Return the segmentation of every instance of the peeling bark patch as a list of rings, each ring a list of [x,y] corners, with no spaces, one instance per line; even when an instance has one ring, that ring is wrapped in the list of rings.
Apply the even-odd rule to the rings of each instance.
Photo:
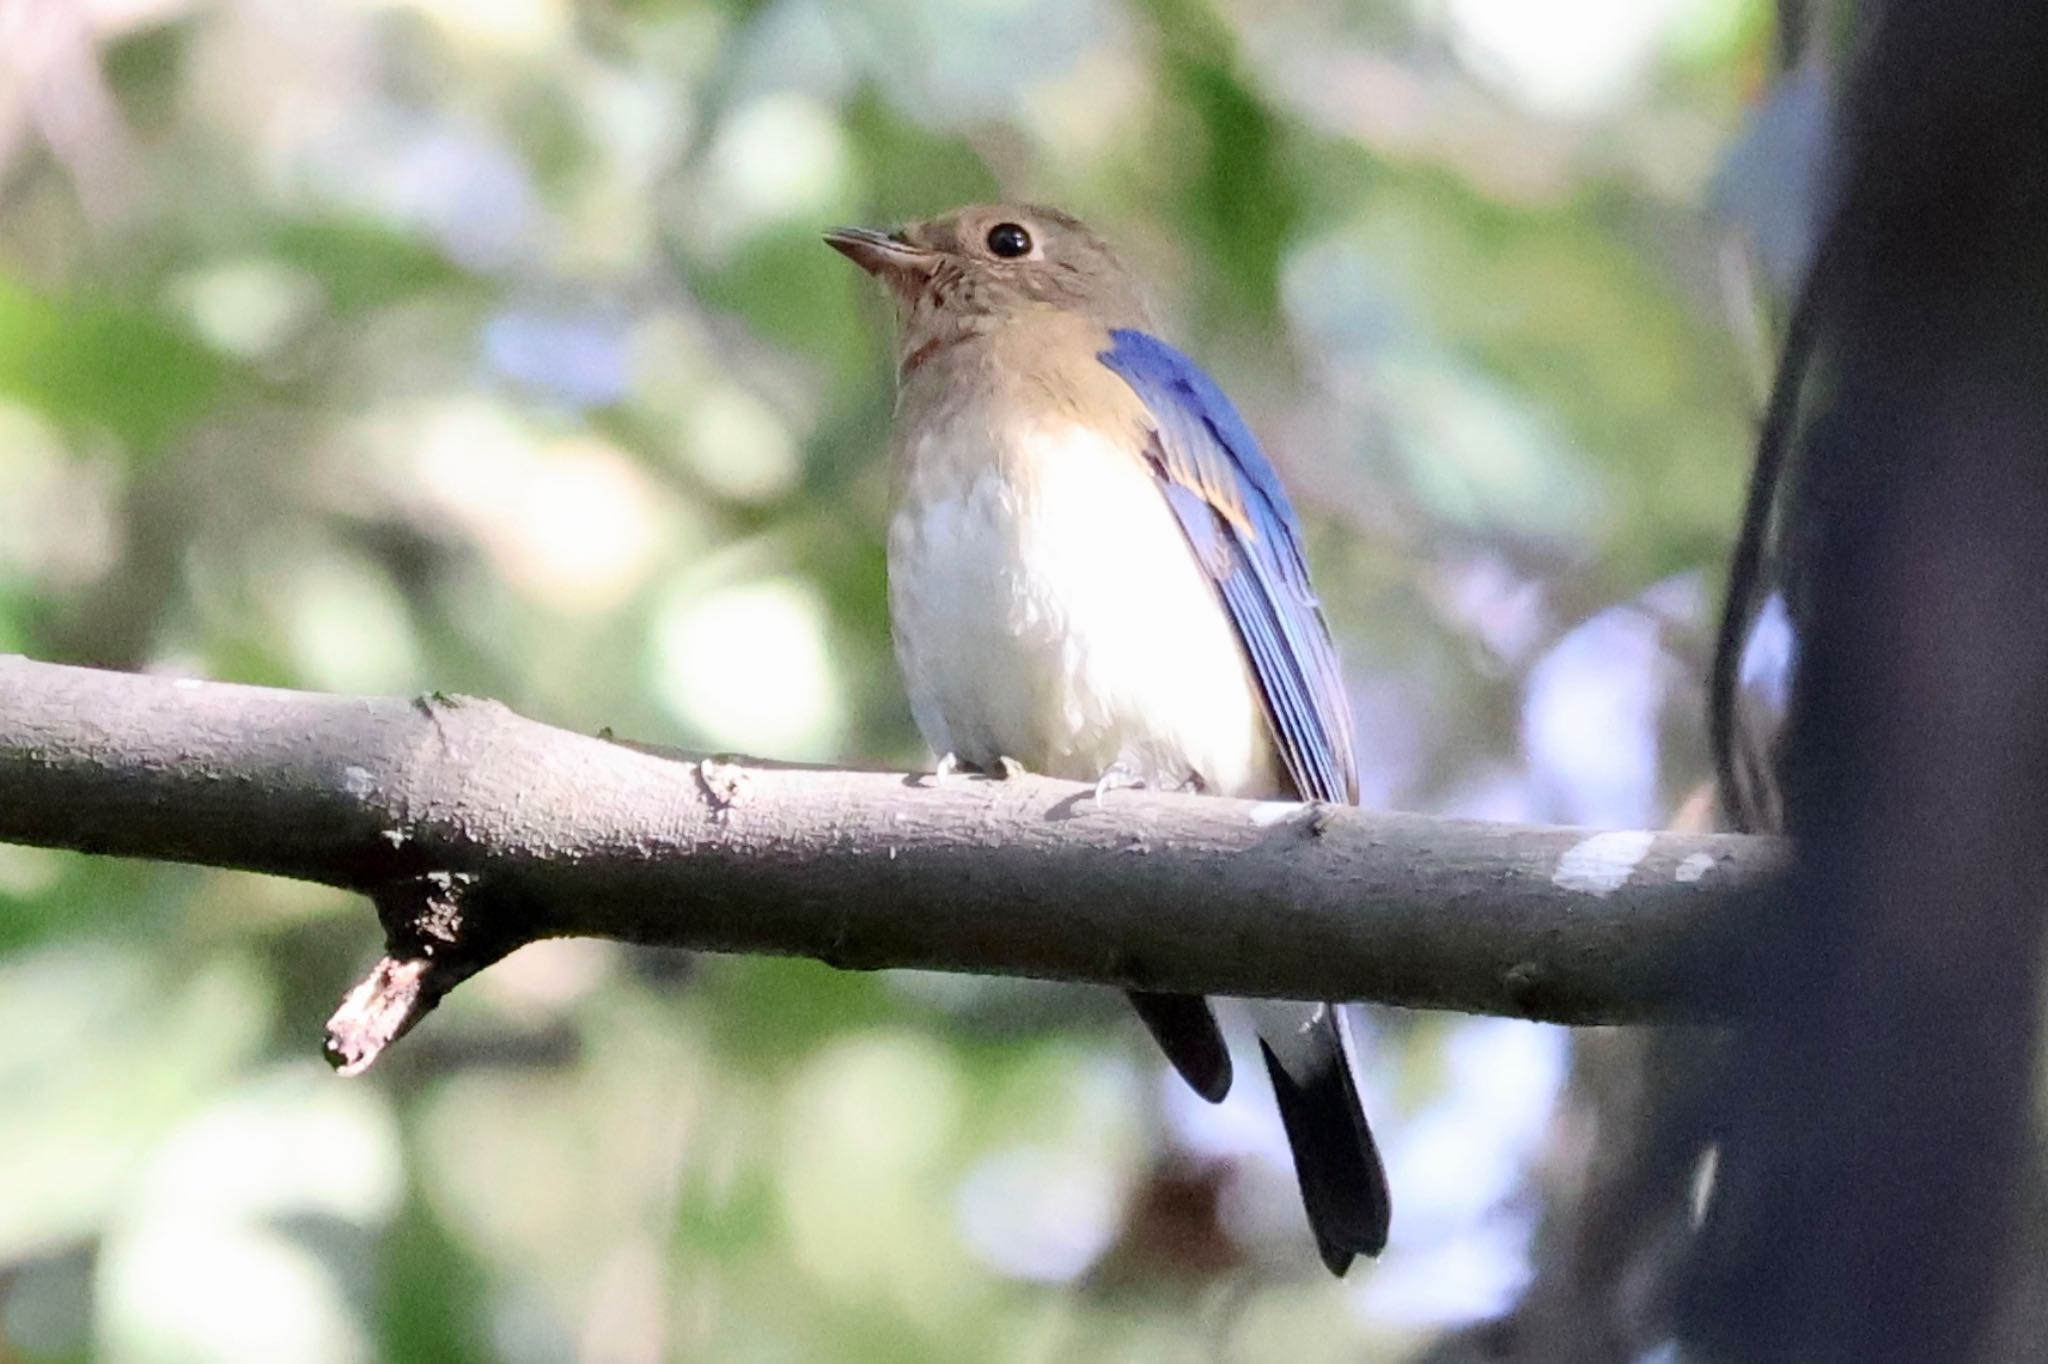
[[[1281,824],[1310,807],[1307,802],[1266,801],[1259,804],[1251,811],[1250,820],[1255,827],[1268,828]]]
[[[723,815],[739,803],[747,787],[747,773],[738,764],[705,757],[696,767],[699,782],[716,815]]]
[[[1681,883],[1690,883],[1700,881],[1713,867],[1716,861],[1710,854],[1703,852],[1696,852],[1682,860],[1675,871],[1675,880]]]
[[[1653,845],[1656,835],[1648,831],[1610,831],[1592,835],[1571,847],[1559,859],[1552,881],[1558,888],[1604,897],[1621,888]]]

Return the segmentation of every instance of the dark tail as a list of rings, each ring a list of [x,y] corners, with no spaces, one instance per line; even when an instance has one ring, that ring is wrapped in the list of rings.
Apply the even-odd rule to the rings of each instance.
[[[1196,1093],[1213,1104],[1226,1098],[1232,1082],[1232,1062],[1209,1002],[1201,996],[1131,991],[1129,1000],[1173,1066]]]
[[[1356,1255],[1377,1256],[1387,1242],[1391,1210],[1387,1179],[1353,1079],[1334,1006],[1258,1005],[1262,1049],[1293,1156],[1307,1217],[1326,1266],[1341,1278]]]

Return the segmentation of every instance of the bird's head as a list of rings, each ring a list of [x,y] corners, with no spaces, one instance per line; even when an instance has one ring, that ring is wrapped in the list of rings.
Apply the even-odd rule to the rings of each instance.
[[[888,230],[838,228],[825,234],[826,241],[879,281],[896,306],[901,367],[906,374],[921,357],[950,342],[991,331],[1004,323],[1048,308],[1078,314],[1109,327],[1148,327],[1149,311],[1138,282],[1100,237],[1069,215],[1050,208],[1019,204],[982,204]]]

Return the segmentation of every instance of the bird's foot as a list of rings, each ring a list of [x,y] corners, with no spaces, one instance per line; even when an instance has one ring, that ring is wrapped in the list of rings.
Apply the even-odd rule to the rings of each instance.
[[[1028,770],[1021,762],[1007,755],[999,756],[993,764],[983,767],[965,762],[956,753],[948,752],[938,759],[933,775],[935,785],[948,785],[970,776],[978,776],[988,780],[1003,781],[1015,779],[1026,775]]]
[[[1135,766],[1124,760],[1119,760],[1104,771],[1095,784],[1092,793],[1092,801],[1099,806],[1103,804],[1106,793],[1115,790],[1144,788],[1148,783]]]

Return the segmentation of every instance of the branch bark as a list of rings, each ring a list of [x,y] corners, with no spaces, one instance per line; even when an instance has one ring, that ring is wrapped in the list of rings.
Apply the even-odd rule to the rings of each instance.
[[[388,954],[330,1023],[330,1058],[358,1070],[461,980],[532,939],[576,934],[711,951],[806,955],[848,968],[917,967],[1240,995],[1363,1000],[1580,1023],[1718,1019],[1733,1010],[1746,895],[1784,861],[1772,839],[1501,825],[1327,807],[1124,790],[1096,802],[1088,787],[1029,776],[1000,781],[802,768],[733,758],[686,758],[550,728],[489,701],[435,695],[412,700],[327,695],[90,670],[0,656],[0,840],[278,874],[361,891],[378,906]]]

